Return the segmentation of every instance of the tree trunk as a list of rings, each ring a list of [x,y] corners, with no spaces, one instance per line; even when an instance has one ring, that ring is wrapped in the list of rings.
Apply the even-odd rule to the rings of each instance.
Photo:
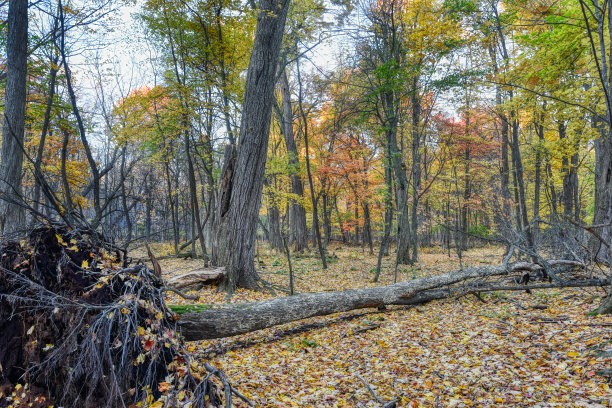
[[[420,195],[421,181],[421,135],[419,126],[420,122],[421,108],[421,102],[418,93],[418,78],[415,78],[413,83],[414,89],[412,95],[412,134],[413,138],[412,143],[412,157],[413,199],[411,209],[411,228],[412,250],[411,265],[418,261],[418,208]]]
[[[460,287],[428,292],[433,289],[437,289],[469,279],[502,275],[516,271],[537,268],[537,265],[522,262],[510,265],[469,267],[451,272],[402,282],[388,286],[333,292],[320,292],[284,297],[226,308],[183,313],[180,318],[182,333],[188,341],[226,337],[250,332],[316,316],[322,316],[356,309],[380,307],[386,305],[402,305],[420,303],[457,294],[493,290],[524,290],[527,286],[512,284],[492,286],[487,284],[477,283],[473,286]],[[609,280],[591,280],[577,282],[567,281],[564,286],[601,286],[609,284]],[[563,284],[544,284],[539,287],[558,287]]]
[[[152,212],[153,210],[153,196],[154,176],[154,172],[148,172],[145,178],[145,200],[146,198],[145,207],[145,239],[148,244],[151,240]]]
[[[190,198],[193,215],[195,222],[196,233],[193,233],[193,240],[197,236],[200,242],[200,245],[206,266],[208,263],[208,256],[202,223],[200,216],[200,207],[197,195],[197,190],[194,166],[190,150],[190,137],[189,133],[186,129],[184,132],[184,140],[188,165],[188,175]]]
[[[567,154],[563,152],[562,159],[563,189],[563,214],[567,217],[571,217],[573,210],[573,190],[571,186],[571,179],[569,165],[569,160]],[[562,121],[558,123],[558,133],[561,143],[565,143],[566,137],[566,128],[565,123]]]
[[[408,193],[406,171],[406,167],[402,156],[402,152],[397,148],[397,118],[393,118],[387,132],[387,137],[388,151],[390,155],[388,159],[391,163],[395,176],[396,183],[395,185],[397,208],[397,264],[408,264],[411,262],[410,253],[410,223],[408,209]]]
[[[609,225],[612,220],[612,133],[609,129],[603,130],[601,137],[595,140],[596,163],[595,168],[595,200],[594,205],[595,209],[593,223],[595,225],[606,225],[599,230],[599,234],[604,241],[608,243],[612,243],[612,227]],[[610,261],[609,253],[606,246],[601,243],[598,239],[593,238],[591,242],[591,246],[594,256],[602,260]]]
[[[166,182],[167,197],[170,205],[170,209],[172,225],[173,234],[174,254],[178,255],[179,251],[178,247],[179,241],[179,233],[178,220],[177,220],[175,208],[177,204],[176,196],[176,192],[173,191],[172,182],[170,171],[170,163],[169,165],[170,156],[169,158],[166,152],[164,159],[163,157]],[[164,151],[166,150],[164,145]],[[165,139],[164,142],[165,145]]]
[[[239,146],[232,178],[228,211],[221,219],[217,239],[218,248],[224,246],[228,249],[225,261],[227,273],[222,285],[231,295],[237,286],[256,290],[260,285],[254,265],[255,245],[259,207],[261,202],[272,107],[274,94],[275,76],[289,2],[289,0],[260,0],[255,38],[247,75],[239,139]]]
[[[329,202],[329,196],[327,192],[322,193],[322,199],[323,221],[323,230],[325,235],[325,239],[324,244],[326,248],[328,246],[331,239],[332,228],[331,224],[330,215],[331,210]]]
[[[123,216],[125,220],[127,232],[125,243],[124,247],[127,248],[130,243],[132,239],[133,229],[132,220],[130,214],[130,208],[127,203],[127,198],[128,192],[126,188],[126,174],[125,176],[126,171],[127,147],[127,143],[125,143],[122,149],[122,158],[120,167],[120,171],[121,201]]]
[[[268,208],[269,241],[270,245],[273,249],[283,251],[283,245],[280,224],[280,213],[278,208],[276,204],[271,199]]]
[[[308,119],[303,106],[303,89],[300,71],[300,63],[298,58],[297,65],[297,74],[299,86],[299,100],[298,98],[300,112],[302,117],[304,139],[306,158],[306,166],[308,179],[310,190],[313,209],[313,221],[312,225],[313,231],[313,247],[316,241],[316,243],[322,264],[323,269],[327,269],[327,264],[325,250],[323,247],[320,230],[317,205],[317,198],[315,197],[314,184],[311,170],[310,161],[308,133]]]
[[[533,248],[534,243],[530,224],[529,223],[527,210],[525,189],[524,182],[524,175],[521,155],[519,143],[519,125],[518,120],[515,116],[514,110],[511,115],[512,121],[512,142],[511,146],[513,163],[517,182],[520,211],[522,218],[522,226],[525,230],[526,241],[529,248]]]
[[[47,133],[48,133],[51,120],[51,111],[55,95],[55,91],[58,68],[59,56],[56,54],[50,62],[51,68],[50,68],[47,100],[41,133],[34,166],[35,176],[35,181],[33,197],[33,205],[35,214],[39,211],[41,195],[41,180],[39,180],[39,175],[41,175],[41,168]],[[54,36],[57,29],[57,18],[54,24]],[[34,225],[35,217],[32,220],[32,225]]]
[[[535,172],[534,193],[533,212],[534,226],[534,238],[539,232],[540,205],[541,187],[541,175],[542,155],[544,146],[540,143],[536,145],[535,154]],[[544,140],[544,113],[542,113],[540,117],[534,125],[534,127],[540,141]],[[547,105],[544,104],[544,110]]]
[[[392,171],[389,165],[385,165],[385,178],[387,190],[385,197],[385,208],[384,227],[384,231],[377,260],[377,264],[376,273],[374,278],[374,282],[378,282],[380,276],[383,256],[387,254],[389,242],[392,221],[393,219],[392,190],[392,181],[393,183]]]
[[[293,126],[293,113],[288,78],[285,69],[283,68],[280,87],[282,99],[284,137],[288,155],[292,189],[292,193],[299,199],[297,200],[293,199],[291,203],[290,217],[291,227],[291,241],[294,245],[294,251],[301,252],[307,248],[306,213],[301,201],[304,195],[303,188],[303,184],[299,172],[300,167],[298,151],[294,137]]]
[[[76,119],[79,136],[89,165],[92,177],[92,183],[93,206],[95,213],[95,217],[90,223],[93,229],[97,228],[103,220],[103,211],[101,201],[101,175],[96,161],[87,138],[85,127],[81,114],[77,105],[76,95],[72,83],[72,73],[69,67],[66,53],[65,40],[66,31],[64,9],[61,0],[60,0],[59,5],[60,24],[61,28],[60,45],[60,52],[66,81],[66,85],[73,113]]]
[[[364,213],[363,241],[365,243],[367,243],[369,250],[369,254],[373,256],[373,244],[372,235],[371,220],[369,204],[366,202],[362,202]]]
[[[8,21],[7,58],[6,62],[7,72],[5,94],[4,117],[2,131],[2,145],[0,155],[0,215],[0,234],[11,233],[17,231],[25,226],[25,214],[24,209],[20,204],[23,199],[22,194],[22,176],[26,99],[27,54],[28,32],[28,0],[12,0],[8,6]]]

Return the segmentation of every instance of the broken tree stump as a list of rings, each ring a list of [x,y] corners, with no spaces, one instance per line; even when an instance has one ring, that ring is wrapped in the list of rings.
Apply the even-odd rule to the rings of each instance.
[[[225,267],[218,267],[220,268],[198,270],[189,272],[166,280],[166,286],[168,286],[180,290],[195,290],[199,289],[205,285],[218,282],[225,274]]]

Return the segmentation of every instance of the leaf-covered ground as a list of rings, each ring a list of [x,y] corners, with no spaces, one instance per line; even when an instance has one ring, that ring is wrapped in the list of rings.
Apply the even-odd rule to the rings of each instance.
[[[261,407],[380,407],[359,376],[386,402],[399,397],[398,406],[419,407],[505,406],[510,407],[599,407],[612,405],[609,377],[600,375],[601,371],[612,368],[612,317],[587,316],[597,305],[604,291],[592,289],[539,290],[530,295],[524,292],[483,294],[484,302],[472,296],[432,302],[418,307],[393,307],[386,311],[364,310],[310,319],[227,339],[190,343],[190,349],[201,362],[208,361],[224,370],[237,388]],[[335,246],[331,251],[333,258],[328,270],[323,270],[318,259],[312,253],[293,259],[297,292],[347,289],[389,284],[394,280],[390,257],[386,257],[384,273],[379,284],[372,283],[376,259],[360,249]],[[399,279],[410,279],[455,269],[459,266],[456,256],[432,251],[422,254],[417,268],[399,268]],[[285,256],[260,250],[259,265],[263,277],[273,284],[286,287],[289,281]],[[498,264],[503,249],[486,247],[469,251],[464,257],[464,265]],[[200,266],[197,261],[169,260],[161,262],[168,276],[183,273]],[[199,303],[226,303],[225,296],[209,286],[199,291]],[[266,299],[273,295],[240,290],[231,302],[242,302]],[[190,303],[171,294],[168,302],[175,304]]]

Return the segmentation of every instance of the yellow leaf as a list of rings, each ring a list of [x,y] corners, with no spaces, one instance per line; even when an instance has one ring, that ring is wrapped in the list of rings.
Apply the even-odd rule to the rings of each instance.
[[[84,269],[88,268],[89,266],[89,265],[87,260],[83,260],[81,267]]]
[[[571,352],[567,352],[567,356],[570,357],[574,358],[578,356],[579,354],[578,352],[572,351]]]
[[[141,353],[142,354],[139,354],[134,364],[135,365],[141,364],[144,363],[145,359],[145,355]]]

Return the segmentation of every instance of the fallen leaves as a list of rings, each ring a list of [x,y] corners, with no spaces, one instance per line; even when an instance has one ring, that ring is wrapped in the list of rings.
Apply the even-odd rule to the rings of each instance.
[[[596,375],[597,371],[610,366],[611,356],[601,353],[606,344],[612,344],[611,318],[585,316],[594,306],[594,291],[578,290],[546,290],[528,294],[519,292],[481,295],[487,304],[470,297],[438,301],[416,308],[394,307],[384,312],[357,311],[310,319],[227,339],[192,343],[189,347],[199,364],[208,361],[225,371],[234,386],[261,407],[329,407],[378,406],[355,373],[366,379],[380,397],[387,401],[399,398],[398,406],[421,407],[472,407],[505,406],[519,407],[574,406],[609,407],[610,390],[606,378]],[[315,256],[308,254],[293,258],[297,292],[360,288],[387,284],[393,281],[391,258],[385,258],[387,264],[379,283],[371,282],[376,259],[356,249],[331,248],[339,256],[327,271],[322,270]],[[457,259],[433,252],[422,256],[417,269],[400,268],[400,279],[406,279],[449,271],[457,267]],[[286,286],[288,280],[284,257],[271,253],[261,255],[263,278],[278,286]],[[468,252],[464,257],[464,264],[474,264],[500,256],[500,248],[485,248]],[[209,286],[197,291],[201,303],[221,305],[226,302],[225,296]],[[273,295],[240,290],[230,302],[237,303],[262,300]],[[164,269],[179,274],[202,265],[165,260]],[[169,294],[170,303],[185,304],[193,303]]]

